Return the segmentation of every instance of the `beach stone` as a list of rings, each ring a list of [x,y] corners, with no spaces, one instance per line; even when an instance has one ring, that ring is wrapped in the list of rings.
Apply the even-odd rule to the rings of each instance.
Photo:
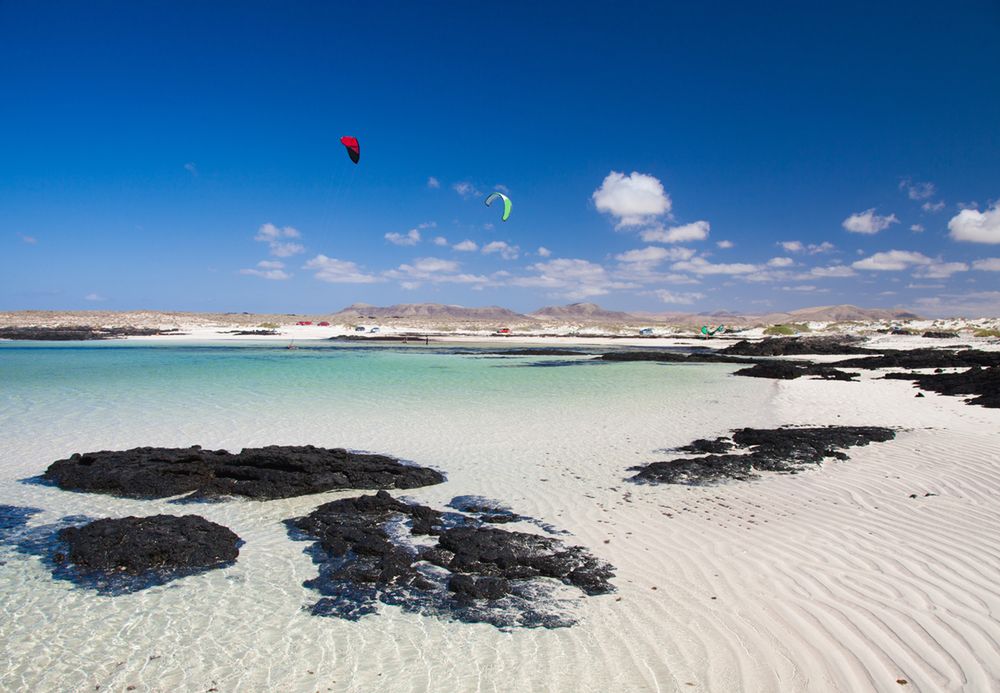
[[[444,482],[445,476],[436,470],[409,464],[383,455],[355,453],[341,448],[319,448],[312,446],[271,446],[259,448],[246,448],[236,454],[221,450],[204,450],[198,446],[187,448],[141,447],[128,450],[79,453],[51,464],[41,478],[67,490],[101,493],[130,498],[159,498],[188,494],[193,498],[217,498],[237,496],[261,500],[292,497],[341,489],[408,489]]]
[[[354,619],[377,611],[377,603],[396,605],[408,611],[459,621],[490,623],[498,627],[560,627],[574,623],[552,593],[558,583],[592,596],[612,592],[613,567],[589,554],[583,547],[566,545],[555,538],[489,526],[489,520],[458,512],[441,512],[426,506],[397,500],[384,490],[372,495],[343,499],[324,504],[306,516],[285,521],[293,538],[314,542],[310,553],[319,569],[318,577],[304,583],[324,595],[312,608],[315,614]],[[453,504],[479,510],[488,510],[471,495]],[[433,537],[431,543],[419,537]]]
[[[84,571],[122,571],[133,575],[155,570],[204,569],[219,567],[233,563],[239,555],[239,537],[229,529],[196,515],[177,516],[157,515],[149,517],[128,517],[117,519],[99,519],[82,526],[62,529],[57,535],[69,546],[67,554],[58,557]]]
[[[725,454],[710,454],[699,457],[680,458],[637,466],[629,469],[638,473],[628,480],[641,483],[663,483],[697,485],[728,480],[750,480],[758,477],[760,471],[795,473],[811,465],[819,464],[828,458],[849,459],[842,449],[891,440],[896,436],[891,428],[876,427],[828,426],[814,427],[765,429],[745,428],[735,431],[731,437],[734,452]]]

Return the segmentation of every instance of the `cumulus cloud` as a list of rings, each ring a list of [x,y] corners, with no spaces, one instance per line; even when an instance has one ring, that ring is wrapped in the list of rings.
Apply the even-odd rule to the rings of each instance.
[[[935,213],[941,211],[945,208],[945,203],[942,201],[935,202],[927,201],[921,205],[921,209],[926,212]]]
[[[511,245],[503,241],[494,241],[487,244],[482,247],[482,254],[488,254],[499,253],[503,259],[511,260],[515,259],[519,256],[520,250],[519,246],[515,245]]]
[[[957,241],[992,244],[1000,243],[1000,203],[996,203],[982,212],[977,209],[963,209],[947,223],[951,238]]]
[[[651,175],[636,172],[626,175],[612,170],[606,177],[599,188],[593,192],[592,197],[596,207],[600,212],[609,214],[616,219],[616,228],[644,225],[650,223],[660,216],[669,213],[672,207],[672,202],[659,179]]]
[[[924,225],[920,224],[913,224],[909,227],[911,231],[917,233],[921,233],[925,231]]]
[[[637,288],[636,284],[617,281],[611,278],[603,266],[581,259],[558,258],[551,261],[533,264],[528,267],[536,274],[529,276],[512,278],[509,283],[516,286],[547,289],[552,295],[574,300],[607,294],[610,290]]]
[[[708,237],[710,230],[709,222],[701,220],[687,224],[668,228],[657,227],[644,230],[640,232],[640,236],[644,242],[657,242],[670,243],[700,241]]]
[[[330,283],[357,283],[366,284],[381,281],[378,277],[364,272],[356,263],[332,258],[320,254],[306,262],[303,268],[315,271],[316,279]]]
[[[454,245],[453,248],[454,250],[464,252],[474,252],[478,250],[479,246],[472,240],[466,239],[461,242]]]
[[[464,181],[453,184],[452,189],[462,197],[467,199],[473,197],[480,197],[482,194],[471,182]]]
[[[384,238],[393,244],[403,246],[412,246],[417,244],[421,239],[421,235],[418,229],[410,229],[406,234],[401,234],[396,232],[386,233]]]
[[[290,278],[290,275],[284,271],[284,263],[277,261],[271,261],[265,260],[258,263],[256,268],[240,269],[239,274],[246,275],[255,276],[270,280],[286,280]]]
[[[809,254],[818,254],[828,252],[834,250],[835,246],[828,242],[824,241],[819,244],[810,244],[806,245],[799,241],[794,240],[792,241],[785,241],[777,243],[786,251],[794,253],[806,252]]]
[[[811,276],[825,278],[842,278],[856,276],[856,273],[849,267],[841,265],[834,265],[826,267],[814,267],[810,269],[809,274]]]
[[[804,244],[799,241],[785,241],[779,243],[786,251],[791,252],[802,252],[805,248]]]
[[[537,254],[542,257],[547,257],[551,256],[551,251],[545,247],[542,246],[537,249]]]
[[[915,302],[919,312],[929,315],[943,316],[986,317],[1000,317],[1000,291],[986,291],[980,292],[957,294],[944,294],[939,296],[922,298]]]
[[[899,184],[899,188],[907,192],[909,199],[914,200],[922,200],[933,196],[936,190],[934,184],[930,182],[915,182],[908,178],[903,178]]]
[[[789,286],[782,286],[781,291],[806,292],[824,293],[829,291],[829,289],[818,287],[814,285],[793,285]]]
[[[874,234],[887,228],[892,224],[899,222],[898,218],[893,214],[883,216],[875,214],[875,207],[862,212],[856,213],[851,215],[842,222],[843,228],[850,232],[866,234]]]
[[[668,259],[677,261],[690,259],[695,253],[694,249],[680,247],[666,248],[655,246],[649,246],[645,248],[632,250],[615,256],[615,259],[628,264],[645,264],[654,265]]]
[[[260,226],[254,240],[267,243],[271,254],[277,257],[287,257],[298,254],[304,251],[304,246],[298,243],[289,241],[286,239],[297,239],[301,237],[300,232],[292,226],[278,227],[271,223],[266,223]]]
[[[705,294],[697,292],[674,292],[667,290],[657,290],[652,293],[664,303],[673,304],[688,305],[692,304],[698,300],[705,298]]]
[[[429,189],[440,189],[440,183],[438,179],[431,175],[428,179],[426,184]]]
[[[1000,258],[985,258],[980,260],[974,261],[972,265],[973,269],[983,271],[1000,271]]]
[[[852,267],[856,269],[878,271],[899,271],[915,266],[933,264],[932,259],[920,253],[911,251],[892,250],[885,252],[880,252],[853,263]]]
[[[788,267],[792,266],[796,263],[792,258],[786,257],[775,257],[770,259],[767,263],[768,266],[773,267]]]
[[[677,271],[689,272],[700,275],[735,275],[748,274],[757,271],[759,267],[752,264],[741,263],[719,264],[713,264],[701,257],[696,257],[689,260],[674,263],[671,268]]]
[[[441,283],[454,283],[480,285],[490,282],[487,277],[459,272],[460,266],[458,262],[434,257],[424,257],[415,259],[412,263],[406,263],[393,270],[389,270],[383,273],[385,277],[400,281],[404,288],[412,288],[420,282]]]
[[[721,240],[716,243],[717,247],[721,249],[729,249],[735,246],[732,241],[726,240]]]
[[[914,276],[919,278],[940,279],[947,278],[956,273],[968,271],[969,267],[966,263],[960,262],[952,262],[948,263],[942,262],[935,262],[931,264],[918,267],[914,273]]]
[[[433,243],[438,246],[448,246],[448,239],[442,236],[438,236],[433,239]]]

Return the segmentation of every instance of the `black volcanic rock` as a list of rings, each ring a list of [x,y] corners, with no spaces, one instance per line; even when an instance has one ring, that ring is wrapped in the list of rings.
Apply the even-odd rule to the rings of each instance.
[[[974,404],[989,408],[1000,408],[1000,365],[987,368],[974,367],[959,373],[926,374],[906,373],[891,373],[883,376],[887,379],[912,380],[920,389],[953,396],[961,396],[976,395],[971,399],[967,400],[967,404]]]
[[[60,557],[80,571],[123,572],[134,575],[153,571],[185,571],[210,569],[232,564],[239,554],[240,538],[229,529],[196,515],[176,516],[159,515],[148,517],[128,517],[117,519],[99,519],[82,526],[62,529],[57,535],[68,545],[67,555]]]
[[[927,331],[920,335],[924,338],[946,339],[959,337],[959,334],[955,332],[943,331]]]
[[[681,458],[629,468],[639,473],[629,479],[636,482],[697,485],[731,479],[746,480],[756,478],[761,471],[796,473],[808,465],[815,465],[830,457],[843,460],[849,458],[841,451],[846,448],[891,440],[896,436],[892,429],[880,427],[828,426],[824,427],[763,429],[744,428],[733,432],[732,441],[737,449],[730,454],[711,454],[700,457]],[[696,441],[691,445],[696,449],[703,446]]]
[[[858,373],[850,373],[825,365],[787,361],[770,361],[757,363],[753,366],[735,371],[734,375],[752,377],[778,379],[794,379],[804,376],[812,376],[828,380],[838,380],[849,381],[854,380],[858,377]]]
[[[945,349],[924,348],[909,350],[883,350],[879,354],[864,358],[857,358],[838,361],[828,365],[836,367],[871,369],[892,368],[920,369],[925,368],[949,368],[981,366],[985,367],[1000,366],[1000,352],[990,352],[972,349],[957,351]]]
[[[486,622],[502,628],[570,625],[574,621],[566,614],[565,601],[555,598],[556,581],[590,595],[612,592],[613,567],[591,556],[583,547],[567,546],[554,538],[486,526],[486,520],[460,513],[443,513],[425,506],[399,501],[383,490],[374,495],[343,499],[322,505],[307,516],[286,521],[293,538],[315,541],[311,554],[319,569],[319,577],[304,583],[324,595],[312,608],[314,614],[353,619],[378,611],[378,603],[396,605],[408,611],[470,622]],[[484,512],[494,503],[470,496],[457,499],[453,504]]]
[[[86,326],[70,326],[68,327],[6,327],[0,328],[0,339],[43,341],[73,341],[80,340],[84,341],[114,339],[129,336],[151,336],[177,333],[177,329],[139,328],[121,327],[105,328]]]
[[[340,489],[408,489],[444,482],[444,475],[432,469],[403,463],[393,458],[381,455],[356,453],[340,448],[329,449],[310,446],[271,446],[260,448],[247,448],[236,455],[222,450],[212,451],[195,446],[187,449],[144,447],[121,451],[104,451],[79,454],[54,462],[41,477],[65,490],[102,493],[123,497],[142,498],[159,498],[191,493],[196,498],[213,498],[239,496],[262,500],[292,497]]]
[[[777,356],[815,354],[820,355],[855,354],[872,353],[856,345],[864,339],[858,337],[844,336],[814,336],[812,337],[789,337],[767,338],[759,342],[754,342],[743,340],[724,349],[722,353],[744,356]]]
[[[721,354],[709,351],[689,353],[682,353],[674,351],[630,351],[624,350],[602,354],[600,358],[605,361],[618,362],[646,361],[676,363],[756,363],[753,359],[727,357]]]

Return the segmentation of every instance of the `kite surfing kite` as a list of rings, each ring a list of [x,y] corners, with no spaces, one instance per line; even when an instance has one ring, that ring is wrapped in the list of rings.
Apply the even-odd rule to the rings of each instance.
[[[358,164],[360,156],[360,148],[358,140],[354,137],[345,136],[340,138],[340,141],[346,149],[349,156],[353,163]]]
[[[701,326],[701,332],[702,334],[710,337],[715,335],[717,333],[721,333],[725,331],[724,325],[720,325],[714,329],[711,329],[707,326]]]
[[[491,206],[492,202],[497,199],[502,199],[504,204],[504,210],[502,216],[502,221],[506,222],[510,216],[512,205],[511,200],[504,194],[497,192],[493,192],[486,198],[485,203],[487,206]]]

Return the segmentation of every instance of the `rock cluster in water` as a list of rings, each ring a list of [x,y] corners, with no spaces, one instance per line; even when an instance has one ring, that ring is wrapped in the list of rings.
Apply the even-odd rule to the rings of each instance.
[[[689,457],[657,462],[630,468],[638,473],[629,479],[636,482],[698,485],[732,479],[745,480],[756,478],[761,471],[796,473],[806,466],[819,464],[827,458],[849,459],[842,449],[891,440],[896,436],[892,429],[880,427],[829,426],[819,427],[765,429],[746,428],[735,431],[730,439],[698,440],[677,450],[690,453],[709,453],[699,457]]]
[[[211,569],[231,564],[238,558],[240,538],[228,528],[196,515],[177,516],[157,515],[148,517],[129,517],[113,519],[99,519],[79,527],[68,527],[59,531],[57,536],[68,545],[66,553],[56,556],[57,562],[66,562],[83,572],[124,572],[135,576],[150,571],[182,571]]]
[[[612,592],[613,567],[590,555],[583,547],[567,546],[554,538],[493,527],[485,524],[503,514],[480,503],[465,507],[493,517],[481,519],[469,514],[441,512],[426,506],[403,502],[382,491],[374,495],[343,499],[322,505],[307,516],[286,521],[294,538],[314,540],[313,558],[319,567],[319,576],[305,584],[324,595],[312,608],[313,613],[353,619],[378,611],[378,603],[397,605],[405,610],[464,621],[490,623],[499,627],[558,627],[574,623],[556,592],[560,585],[575,588],[590,596]]]
[[[54,462],[41,477],[65,490],[104,493],[121,497],[144,498],[159,498],[188,494],[193,498],[215,498],[238,496],[262,500],[293,497],[339,489],[407,489],[441,483],[446,477],[436,470],[409,464],[383,455],[355,453],[341,448],[328,449],[311,446],[272,446],[246,449],[236,454],[221,450],[205,450],[196,446],[189,448],[164,448],[144,447],[121,451],[104,451],[79,454]]]

